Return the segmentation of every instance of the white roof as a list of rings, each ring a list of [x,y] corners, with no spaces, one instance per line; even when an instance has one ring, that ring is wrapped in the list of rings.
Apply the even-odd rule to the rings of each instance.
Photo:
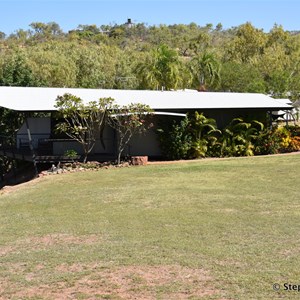
[[[112,97],[120,105],[124,105],[132,103],[141,103],[149,105],[153,110],[177,110],[200,109],[251,108],[260,108],[276,110],[277,109],[291,109],[292,107],[285,103],[281,103],[270,97],[262,94],[246,93],[222,93],[200,92],[188,90],[184,91],[166,91],[132,90],[87,89],[59,88],[27,87],[0,87],[0,106],[10,109],[20,111],[56,111],[55,105],[57,96],[61,96],[68,93],[78,96],[85,102],[94,101],[106,97]]]
[[[293,103],[290,99],[286,98],[284,99],[276,99],[276,101],[279,101],[281,103],[288,104],[292,104]]]

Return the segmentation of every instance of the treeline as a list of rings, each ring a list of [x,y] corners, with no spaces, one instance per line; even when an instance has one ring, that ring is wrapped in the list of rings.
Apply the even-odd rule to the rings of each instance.
[[[78,28],[65,33],[56,22],[46,23],[37,22],[30,24],[30,30],[19,29],[9,36],[0,31],[0,86],[34,86],[133,89],[177,89],[188,88],[212,91],[251,92],[266,93],[278,98],[288,97],[293,100],[298,99],[300,91],[300,35],[296,32],[285,31],[283,27],[276,25],[267,33],[248,23],[229,29],[223,30],[221,23],[214,27],[211,23],[201,27],[194,23],[186,25],[180,24],[173,25],[147,26],[143,24],[103,25],[99,27],[95,25],[79,25]]]

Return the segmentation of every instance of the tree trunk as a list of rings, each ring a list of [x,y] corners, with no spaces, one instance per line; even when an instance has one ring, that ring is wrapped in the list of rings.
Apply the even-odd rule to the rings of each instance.
[[[87,161],[87,155],[85,153],[83,161],[84,165]]]
[[[117,159],[117,164],[119,165],[121,162],[121,151],[119,151]]]

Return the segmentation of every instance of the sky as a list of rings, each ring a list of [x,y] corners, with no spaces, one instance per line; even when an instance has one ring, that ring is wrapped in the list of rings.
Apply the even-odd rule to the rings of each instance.
[[[81,0],[0,0],[0,30],[8,35],[19,29],[30,29],[29,25],[33,22],[55,22],[59,24],[63,31],[67,32],[72,29],[76,29],[80,25],[107,25],[122,24],[126,22],[129,17],[135,23],[143,23],[147,25],[174,24],[190,24],[192,21],[201,26],[211,23],[215,26],[220,22],[225,30],[226,29],[243,24],[250,21],[254,26],[267,32],[276,24],[282,25],[285,30],[300,30],[300,0],[199,0]]]

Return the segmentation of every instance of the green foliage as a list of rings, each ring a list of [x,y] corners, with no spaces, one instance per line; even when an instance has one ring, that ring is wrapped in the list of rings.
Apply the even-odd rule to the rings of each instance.
[[[170,120],[160,123],[157,131],[159,135],[159,139],[163,155],[169,159],[178,159],[210,157],[251,156],[261,154],[270,154],[282,152],[293,151],[300,149],[300,136],[298,135],[298,129],[293,129],[297,134],[292,135],[288,129],[284,128],[270,130],[265,128],[261,122],[254,120],[247,122],[240,118],[233,119],[222,131],[218,129],[215,119],[206,118],[203,114],[196,112],[180,121]]]
[[[256,121],[249,122],[245,122],[242,118],[236,118],[231,121],[231,123],[223,130],[223,134],[221,139],[221,143],[220,156],[254,156],[255,143],[260,133],[264,129],[264,125],[260,122]]]
[[[205,91],[207,84],[208,86],[213,85],[214,81],[219,81],[220,77],[220,65],[218,61],[213,53],[204,52],[203,54],[199,54],[193,57],[190,64],[190,69],[193,76],[193,87],[195,87],[199,89]]]
[[[194,158],[206,157],[208,153],[213,155],[212,150],[216,143],[217,143],[218,137],[221,133],[221,131],[217,129],[217,125],[215,120],[210,118],[206,118],[203,114],[198,114],[200,113],[196,112],[191,116],[189,118],[189,129],[191,137],[191,143],[189,151],[189,157]]]
[[[186,116],[185,118],[181,120],[167,119],[161,122],[157,131],[159,136],[160,146],[161,146],[162,154],[168,159],[175,160],[188,158],[188,153],[191,147],[191,140],[192,142],[191,135],[189,129],[189,120]]]
[[[282,137],[280,133],[278,132],[277,128],[272,128],[274,129],[267,129],[261,132],[258,137],[256,142],[255,153],[256,155],[260,155],[275,154],[280,153],[282,148]]]
[[[24,122],[24,114],[19,112],[14,111],[0,107],[0,147],[4,145],[9,146],[15,146],[16,141],[15,136],[16,132]],[[13,165],[17,167],[20,162],[9,158],[4,156],[0,156],[0,182],[2,177],[6,174],[12,169]]]
[[[102,132],[104,127],[108,111],[111,107],[113,102],[113,98],[101,98],[97,101],[91,101],[86,104],[82,99],[70,94],[65,94],[62,96],[58,96],[56,102],[56,107],[58,111],[63,119],[64,120],[56,125],[56,131],[64,133],[81,144],[84,152],[84,162],[86,162],[88,154],[91,152],[94,147],[96,140],[96,136]]]
[[[67,149],[64,153],[64,157],[65,156],[69,158],[74,159],[79,156],[78,155],[77,151],[76,151],[72,149],[68,150]]]
[[[39,77],[34,75],[34,73],[29,64],[28,60],[23,52],[16,51],[18,52],[7,53],[4,57],[0,58],[0,86],[39,86],[43,83],[37,78]]]
[[[270,130],[265,130],[260,133],[256,142],[255,154],[259,155],[262,154],[272,154],[288,152],[296,151],[300,150],[300,126],[290,126],[288,127],[275,127]]]
[[[262,30],[255,28],[252,24],[248,22],[248,23],[242,25],[238,27],[236,34],[231,43],[228,49],[228,54],[231,59],[240,62],[244,63],[253,62],[257,59],[263,54],[264,48],[266,45],[266,36]]]
[[[216,91],[253,92],[266,93],[279,97],[290,97],[295,100],[299,100],[300,90],[300,34],[285,31],[281,26],[275,25],[268,34],[248,23],[226,30],[219,24],[214,28],[211,23],[203,27],[193,23],[186,25],[182,24],[151,26],[139,23],[130,28],[125,25],[81,25],[67,33],[62,32],[60,26],[53,22],[48,23],[32,22],[29,30],[19,29],[8,37],[0,33],[0,85],[101,88],[138,89],[165,89],[198,88]]]
[[[150,55],[146,59],[145,61],[138,64],[136,70],[137,74],[139,75],[140,81],[140,88],[147,89],[164,89],[168,90],[173,89],[177,89],[179,85],[180,77],[180,67],[181,63],[178,56],[177,52],[165,45],[161,45],[161,46],[151,51]]]
[[[250,64],[244,64],[237,62],[225,62],[222,66],[220,73],[220,90],[228,92],[238,92],[261,93],[265,93],[266,89],[266,83],[264,77],[261,73],[257,66],[254,66]]]

